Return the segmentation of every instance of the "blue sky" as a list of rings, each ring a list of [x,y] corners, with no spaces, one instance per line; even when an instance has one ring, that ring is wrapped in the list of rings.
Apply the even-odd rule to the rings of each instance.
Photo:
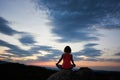
[[[114,66],[115,68],[116,66],[118,70],[120,66],[120,47],[119,43],[120,39],[119,35],[120,33],[120,1],[118,0],[64,0],[0,0],[0,55],[0,59],[3,60],[7,61],[18,62],[28,64],[38,62],[44,62],[44,63],[52,61],[55,63],[60,57],[60,56],[63,52],[64,47],[68,45],[72,48],[72,54],[74,55],[74,59],[76,63],[82,61],[95,62],[99,64],[93,66],[102,66],[100,62],[109,62],[109,64],[104,66],[106,67],[109,66],[113,67],[113,66],[110,65],[117,64]],[[79,63],[78,67],[81,66]]]

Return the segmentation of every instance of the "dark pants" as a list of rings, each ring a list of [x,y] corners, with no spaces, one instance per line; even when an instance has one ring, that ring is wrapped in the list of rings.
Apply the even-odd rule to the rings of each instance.
[[[60,69],[66,69],[61,67],[63,66],[61,65],[55,65]],[[76,66],[73,65],[70,66],[72,67],[65,70],[69,70],[74,69],[72,68]]]

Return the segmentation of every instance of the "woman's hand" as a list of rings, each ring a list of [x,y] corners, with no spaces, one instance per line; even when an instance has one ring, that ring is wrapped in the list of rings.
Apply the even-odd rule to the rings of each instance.
[[[56,63],[56,66],[58,66],[58,63]]]
[[[74,67],[77,65],[73,64],[73,68]]]

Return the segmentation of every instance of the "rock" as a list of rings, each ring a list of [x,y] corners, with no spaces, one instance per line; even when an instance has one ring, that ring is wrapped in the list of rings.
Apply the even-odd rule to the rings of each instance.
[[[72,71],[73,70],[62,70],[60,71],[56,73],[55,73],[48,78],[47,80],[72,80],[70,79]]]
[[[92,69],[85,67],[84,67],[80,68],[80,69],[76,71],[68,70],[64,70],[58,71],[58,72],[51,75],[47,80],[95,80],[95,78],[94,73]]]
[[[87,67],[84,67],[80,68],[76,74],[77,75],[79,79],[84,80],[95,80],[95,75],[93,70]]]

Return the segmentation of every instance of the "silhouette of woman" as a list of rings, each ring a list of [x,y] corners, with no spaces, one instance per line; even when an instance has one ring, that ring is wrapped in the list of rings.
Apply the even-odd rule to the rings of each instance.
[[[61,69],[71,69],[76,66],[73,60],[73,57],[71,53],[71,48],[68,46],[67,45],[64,49],[64,52],[59,60],[56,64],[57,67]],[[58,64],[62,61],[63,59],[63,61],[62,65],[60,65]]]

